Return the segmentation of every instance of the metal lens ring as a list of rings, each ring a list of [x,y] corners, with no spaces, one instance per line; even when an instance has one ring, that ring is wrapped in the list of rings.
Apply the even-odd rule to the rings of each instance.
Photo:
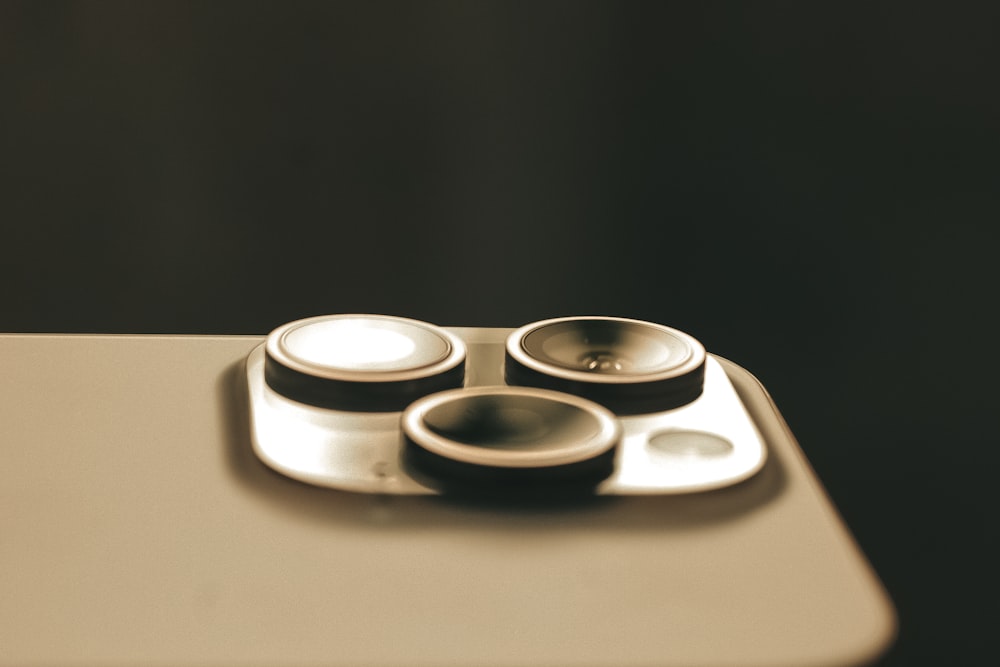
[[[620,414],[648,413],[672,409],[691,402],[701,394],[704,382],[706,352],[701,343],[691,336],[670,327],[634,319],[596,316],[582,316],[550,319],[525,325],[508,336],[505,347],[505,379],[508,384],[546,388],[566,392],[593,400]]]
[[[445,391],[419,399],[404,412],[401,423],[404,436],[403,464],[411,476],[440,491],[478,494],[557,495],[563,492],[590,492],[614,472],[616,452],[622,437],[622,428],[615,415],[601,406],[582,398],[548,390],[519,387],[494,386]]]
[[[401,411],[414,400],[430,393],[462,386],[465,373],[466,345],[459,337],[435,325],[412,319],[379,315],[340,314],[307,318],[282,325],[270,333],[265,344],[264,380],[271,389],[291,399],[319,407],[353,411]]]

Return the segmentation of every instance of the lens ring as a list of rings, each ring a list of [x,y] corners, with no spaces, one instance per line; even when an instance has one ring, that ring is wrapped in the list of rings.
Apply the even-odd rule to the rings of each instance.
[[[580,316],[549,319],[529,324],[518,329],[507,338],[505,349],[505,378],[508,384],[547,388],[583,396],[602,404],[621,415],[667,410],[690,402],[702,394],[706,350],[696,338],[672,328],[640,320],[601,316]]]
[[[576,396],[538,388],[496,386],[469,388],[439,392],[416,401],[404,411],[401,423],[404,439],[404,463],[416,476],[446,489],[522,489],[532,486],[547,491],[570,487],[591,488],[614,472],[614,458],[622,436],[622,428],[615,415],[602,406]]]
[[[270,332],[265,343],[265,380],[272,389],[289,398],[316,406],[355,411],[398,411],[420,396],[463,385],[467,349],[461,338],[437,326],[414,319],[370,314],[338,314],[313,317],[287,323]]]

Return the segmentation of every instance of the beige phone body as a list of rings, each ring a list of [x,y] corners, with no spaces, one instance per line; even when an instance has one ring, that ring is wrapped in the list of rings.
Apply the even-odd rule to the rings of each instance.
[[[254,455],[250,441],[244,361],[261,337],[5,335],[0,344],[0,665],[162,665],[513,666],[809,666],[866,664],[884,652],[896,633],[893,607],[763,388],[748,372],[720,359],[766,442],[768,461],[754,477],[726,489],[685,495],[612,497],[577,506],[541,509],[470,505],[433,496],[395,496],[354,493],[312,486],[277,474]]]

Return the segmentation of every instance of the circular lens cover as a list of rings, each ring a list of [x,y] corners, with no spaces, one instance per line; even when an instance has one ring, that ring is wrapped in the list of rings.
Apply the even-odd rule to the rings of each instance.
[[[314,317],[287,323],[271,332],[266,340],[265,379],[271,388],[289,398],[313,405],[338,409],[364,411],[400,411],[415,398],[448,388],[462,386],[467,348],[461,339],[442,328],[417,320],[379,315],[342,314]]]
[[[595,316],[550,319],[526,325],[509,336],[506,343],[505,377],[509,384],[542,387],[576,394],[598,402],[621,414],[631,414],[666,410],[688,403],[700,395],[704,381],[705,349],[696,339],[676,329],[640,320]]]
[[[422,398],[407,408],[401,419],[405,442],[404,463],[417,475],[446,490],[502,490],[514,493],[536,490],[548,493],[567,488],[592,488],[614,472],[614,457],[622,436],[621,424],[610,411],[586,399],[543,389],[496,386],[446,391]]]

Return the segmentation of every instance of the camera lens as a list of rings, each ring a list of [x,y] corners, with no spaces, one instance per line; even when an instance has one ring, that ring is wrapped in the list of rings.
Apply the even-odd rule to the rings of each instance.
[[[509,336],[506,343],[505,378],[508,384],[547,388],[582,396],[602,404],[619,414],[647,413],[671,409],[690,402],[701,394],[704,381],[705,350],[697,340],[682,332],[659,324],[624,318],[588,316],[551,319],[526,325]]]
[[[265,382],[275,391],[291,399],[321,407],[355,411],[400,411],[415,399],[433,392],[463,386],[467,347],[460,338],[436,326],[416,320],[391,316],[346,314],[315,317],[292,322],[277,328],[269,334],[265,347]]]
[[[422,398],[407,408],[402,417],[404,440],[404,464],[415,477],[441,490],[469,493],[537,494],[556,495],[568,491],[591,490],[614,472],[614,459],[622,434],[621,426],[613,414],[601,406],[581,398],[548,390],[518,387],[477,387],[442,392]]]

